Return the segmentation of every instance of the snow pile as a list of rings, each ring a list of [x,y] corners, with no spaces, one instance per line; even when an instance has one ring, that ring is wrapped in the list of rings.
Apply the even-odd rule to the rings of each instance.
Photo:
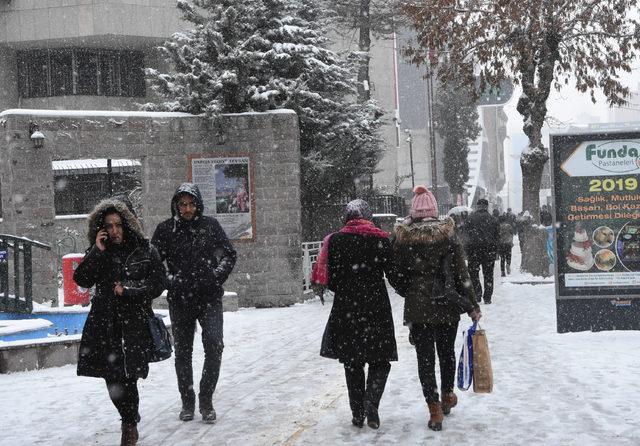
[[[50,321],[43,319],[24,319],[22,320],[0,320],[0,335],[6,335],[19,333],[24,332],[37,330],[46,328],[54,324]]]

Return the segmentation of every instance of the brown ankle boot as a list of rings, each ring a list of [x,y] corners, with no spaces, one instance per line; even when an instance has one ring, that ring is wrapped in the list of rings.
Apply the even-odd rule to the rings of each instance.
[[[444,393],[442,396],[442,410],[444,415],[446,415],[450,414],[451,408],[455,407],[457,404],[457,397],[454,392],[450,392],[448,393]]]
[[[121,426],[122,430],[121,442],[121,446],[136,446],[139,435],[138,434],[137,425],[123,422]]]
[[[430,418],[428,422],[428,426],[431,430],[438,431],[442,431],[442,424],[444,417],[441,404],[440,402],[436,402],[432,403],[428,403],[429,412],[430,414]]]

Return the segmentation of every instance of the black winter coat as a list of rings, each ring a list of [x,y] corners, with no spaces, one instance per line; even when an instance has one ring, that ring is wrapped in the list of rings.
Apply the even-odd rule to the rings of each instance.
[[[371,363],[382,361],[397,361],[397,351],[391,307],[384,278],[385,271],[390,267],[390,244],[388,239],[369,235],[335,233],[330,237],[328,262],[329,278],[328,288],[335,293],[332,309],[324,332],[321,348],[321,356],[346,362]]]
[[[420,222],[397,225],[392,239],[393,273],[388,276],[391,284],[405,296],[404,323],[443,324],[459,321],[460,315],[457,307],[452,304],[437,304],[430,299],[436,274],[441,274],[441,260],[447,253],[451,253],[449,266],[457,292],[468,300],[466,310],[470,311],[477,308],[474,292],[465,261],[464,250],[454,231],[454,222],[450,217],[445,220],[427,220]]]
[[[221,299],[224,293],[222,286],[232,271],[236,261],[236,252],[216,218],[203,215],[204,207],[202,197],[198,188],[191,183],[183,183],[176,191],[171,202],[172,217],[160,223],[155,230],[151,243],[157,248],[162,260],[166,260],[169,274],[168,299],[171,304],[179,302],[186,305],[201,303],[213,299]],[[197,206],[197,213],[194,220],[188,221],[180,219],[177,207],[178,197],[182,192],[193,196]]]
[[[83,260],[74,272],[74,281],[80,286],[87,288],[96,287],[90,310],[84,326],[80,345],[77,371],[78,375],[104,378],[117,381],[127,377],[147,378],[149,359],[153,346],[149,330],[149,318],[153,313],[151,307],[152,300],[160,295],[165,287],[165,269],[156,250],[143,237],[136,219],[122,203],[111,200],[103,200],[89,218],[89,238],[92,243]],[[108,245],[106,251],[100,251],[93,243],[100,225],[95,223],[104,218],[105,210],[116,207],[125,223],[125,242],[122,246]],[[113,290],[115,281],[120,281],[124,289],[123,296],[116,296]]]
[[[498,220],[482,208],[470,214],[466,224],[467,240],[466,248],[469,255],[476,251],[487,251],[493,253],[497,252],[497,246],[499,239],[499,228]]]

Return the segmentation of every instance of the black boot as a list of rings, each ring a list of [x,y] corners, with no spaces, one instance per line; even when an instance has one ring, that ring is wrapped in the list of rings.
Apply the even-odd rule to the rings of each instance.
[[[205,399],[200,399],[199,410],[202,416],[203,422],[207,424],[211,424],[215,423],[216,419],[216,412],[212,405],[211,398]]]
[[[373,429],[378,429],[380,425],[380,421],[379,417],[378,410],[373,404],[369,403],[366,406],[367,425]]]
[[[185,404],[183,402],[182,408],[179,414],[179,419],[182,421],[190,421],[194,419],[195,405]]]
[[[352,424],[357,427],[359,428],[363,428],[364,424],[364,419],[365,417],[363,413],[358,413],[360,414],[351,414],[353,415],[352,420]]]
[[[374,429],[378,429],[380,425],[380,421],[378,411],[379,404],[384,390],[389,372],[391,367],[389,362],[382,362],[369,364],[365,402],[365,411],[367,418],[367,423],[370,428]]]
[[[364,408],[365,379],[364,368],[364,364],[356,363],[346,363],[344,364],[347,389],[348,387],[349,402],[352,414],[352,424],[357,427],[361,428],[364,424],[365,415]]]

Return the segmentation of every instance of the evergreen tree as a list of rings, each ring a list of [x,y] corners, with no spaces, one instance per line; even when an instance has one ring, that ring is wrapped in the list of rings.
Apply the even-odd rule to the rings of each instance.
[[[185,20],[194,26],[190,31],[176,33],[161,49],[173,68],[168,74],[147,68],[147,75],[153,89],[167,100],[160,104],[146,104],[145,109],[181,111],[215,117],[222,113],[258,111],[286,108],[294,110],[299,116],[302,184],[303,226],[307,227],[321,205],[352,192],[357,178],[374,173],[381,151],[378,133],[382,113],[374,102],[355,103],[355,74],[353,64],[327,49],[328,41],[318,19],[319,11],[310,0],[179,0],[178,5]]]
[[[469,180],[469,166],[467,157],[469,152],[469,143],[477,138],[481,130],[478,123],[479,117],[476,105],[472,98],[473,94],[469,89],[448,84],[440,83],[434,103],[434,127],[443,140],[444,144],[444,176],[450,188],[452,195],[464,193],[464,184]]]

